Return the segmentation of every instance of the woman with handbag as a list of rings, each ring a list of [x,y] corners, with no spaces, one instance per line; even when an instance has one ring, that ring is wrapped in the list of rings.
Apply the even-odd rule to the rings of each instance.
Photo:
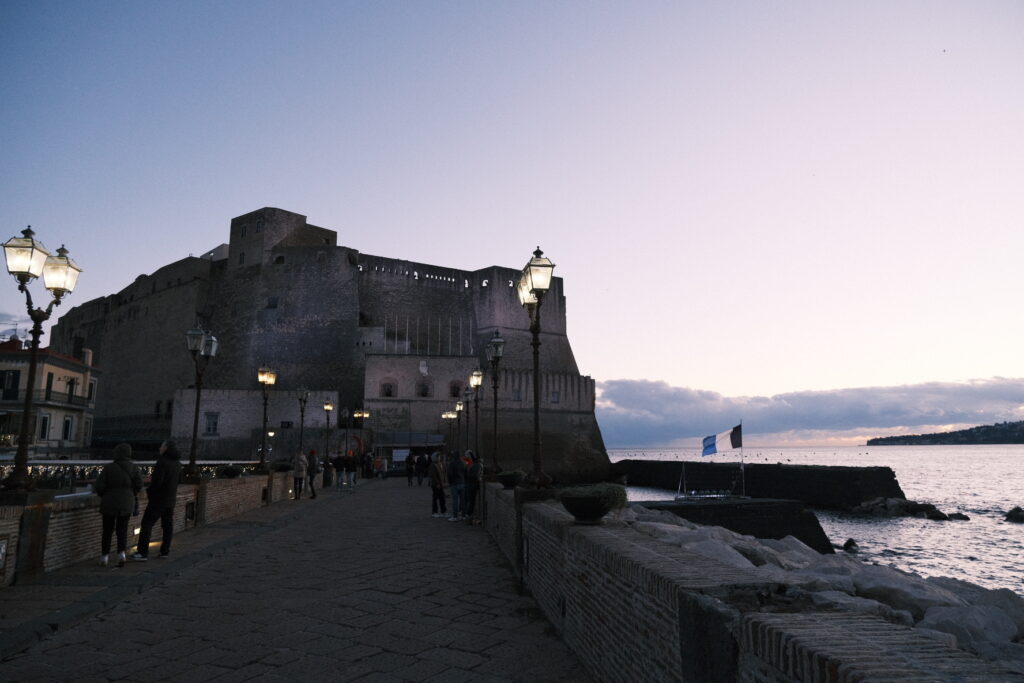
[[[128,521],[133,513],[137,514],[137,494],[142,490],[142,479],[139,469],[131,460],[132,449],[128,443],[120,443],[114,449],[114,459],[104,467],[93,486],[95,493],[101,497],[100,510],[103,519],[100,566],[108,566],[111,545],[111,538],[116,529],[117,537],[118,567],[124,567],[126,559]]]

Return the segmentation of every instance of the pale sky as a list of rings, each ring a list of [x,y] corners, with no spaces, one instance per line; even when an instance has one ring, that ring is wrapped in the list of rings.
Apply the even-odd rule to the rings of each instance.
[[[311,223],[339,231],[339,243],[370,253],[466,269],[524,264],[539,243],[566,282],[570,337],[581,370],[603,384],[605,410],[630,411],[614,398],[630,383],[744,399],[873,387],[965,386],[1024,375],[1024,326],[1019,289],[1024,229],[1024,2],[469,2],[46,2],[5,0],[0,7],[0,221],[10,238],[29,223],[53,250],[63,242],[85,271],[67,306],[118,291],[140,274],[227,241],[230,218],[267,205],[305,214]],[[0,290],[0,314],[25,317],[13,279]],[[747,400],[703,430],[724,430]],[[1011,415],[1024,401],[1019,390],[999,410]]]

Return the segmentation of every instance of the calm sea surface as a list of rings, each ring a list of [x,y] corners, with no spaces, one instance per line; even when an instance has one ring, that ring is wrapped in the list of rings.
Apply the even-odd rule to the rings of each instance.
[[[943,513],[961,512],[972,518],[965,522],[937,522],[914,518],[865,518],[822,510],[815,510],[828,537],[837,545],[852,537],[860,547],[860,556],[865,560],[891,565],[926,576],[953,576],[990,588],[1009,588],[1024,596],[1024,526],[1003,521],[1006,512],[1015,506],[1024,506],[1024,475],[1024,445],[991,446],[908,446],[820,448],[744,448],[744,460],[749,463],[776,463],[854,466],[891,466],[908,499],[935,504]],[[694,449],[609,449],[611,460],[642,459],[681,461],[702,459]],[[630,501],[671,499],[676,492],[630,487]],[[704,458],[716,462],[739,462],[737,452]]]

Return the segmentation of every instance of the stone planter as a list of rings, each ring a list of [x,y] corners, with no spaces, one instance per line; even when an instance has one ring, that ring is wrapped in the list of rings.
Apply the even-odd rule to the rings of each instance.
[[[612,506],[608,500],[600,496],[590,495],[579,495],[563,494],[560,499],[563,506],[575,519],[575,524],[588,525],[595,525],[600,524],[603,517],[612,510]]]

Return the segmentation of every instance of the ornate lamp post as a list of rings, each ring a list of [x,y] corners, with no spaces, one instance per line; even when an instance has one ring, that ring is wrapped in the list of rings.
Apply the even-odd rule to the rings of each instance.
[[[192,357],[195,371],[195,384],[196,394],[191,445],[189,463],[185,471],[186,476],[192,478],[198,477],[199,473],[196,463],[198,439],[198,428],[203,374],[210,360],[215,357],[220,344],[215,336],[201,328],[197,327],[189,330],[185,334],[187,347]]]
[[[493,336],[486,346],[486,354],[492,370],[493,414],[493,430],[492,441],[494,465],[495,470],[501,472],[498,463],[498,393],[499,383],[498,368],[503,354],[504,340],[496,329]]]
[[[550,288],[554,265],[538,247],[533,256],[524,268],[518,286],[519,301],[527,310],[531,320],[530,330],[532,334],[533,362],[534,416],[534,439],[533,470],[527,477],[527,483],[538,488],[549,485],[551,480],[542,470],[541,434],[540,429],[540,402],[541,398],[540,383],[539,354],[541,325],[540,324],[540,311],[544,296]]]
[[[365,420],[370,417],[370,412],[366,410],[355,410],[352,414],[352,418],[359,420],[361,420],[360,425],[361,430],[365,428]]]
[[[309,397],[309,391],[305,389],[299,389],[297,397],[300,409],[300,427],[298,448],[299,452],[303,452],[304,416]]]
[[[457,413],[454,411],[445,411],[441,416],[443,420],[445,420],[448,426],[448,443],[450,444],[452,440],[453,428],[453,422],[457,417]]]
[[[461,424],[462,420],[462,414],[464,410],[464,405],[462,401],[458,401],[455,403],[456,425],[456,437],[455,450],[461,454],[462,434]]]
[[[334,408],[334,403],[329,399],[324,401],[323,406],[325,414],[325,444],[324,449],[325,453],[329,453],[330,425],[330,415]]]
[[[466,417],[466,449],[471,449],[471,417],[470,412],[471,400],[474,395],[474,389],[467,385],[463,391],[463,398],[464,410]]]
[[[18,280],[18,290],[25,294],[28,314],[33,323],[26,388],[19,431],[18,447],[13,471],[3,483],[4,490],[28,490],[32,483],[28,473],[28,447],[33,427],[32,408],[38,351],[43,322],[48,320],[54,307],[60,305],[62,297],[73,291],[81,270],[68,256],[67,251],[62,245],[54,256],[35,237],[30,225],[22,233],[23,237],[13,237],[3,244],[8,272]],[[28,284],[43,275],[45,287],[53,297],[46,309],[34,308]]]
[[[478,368],[471,373],[470,380],[474,402],[474,448],[478,455],[480,455],[479,428],[479,391],[483,381],[483,372]]]
[[[267,438],[267,412],[269,396],[269,388],[276,383],[276,373],[269,367],[263,366],[258,369],[258,381],[262,385],[263,395],[263,414],[259,468],[263,470],[266,460]]]

